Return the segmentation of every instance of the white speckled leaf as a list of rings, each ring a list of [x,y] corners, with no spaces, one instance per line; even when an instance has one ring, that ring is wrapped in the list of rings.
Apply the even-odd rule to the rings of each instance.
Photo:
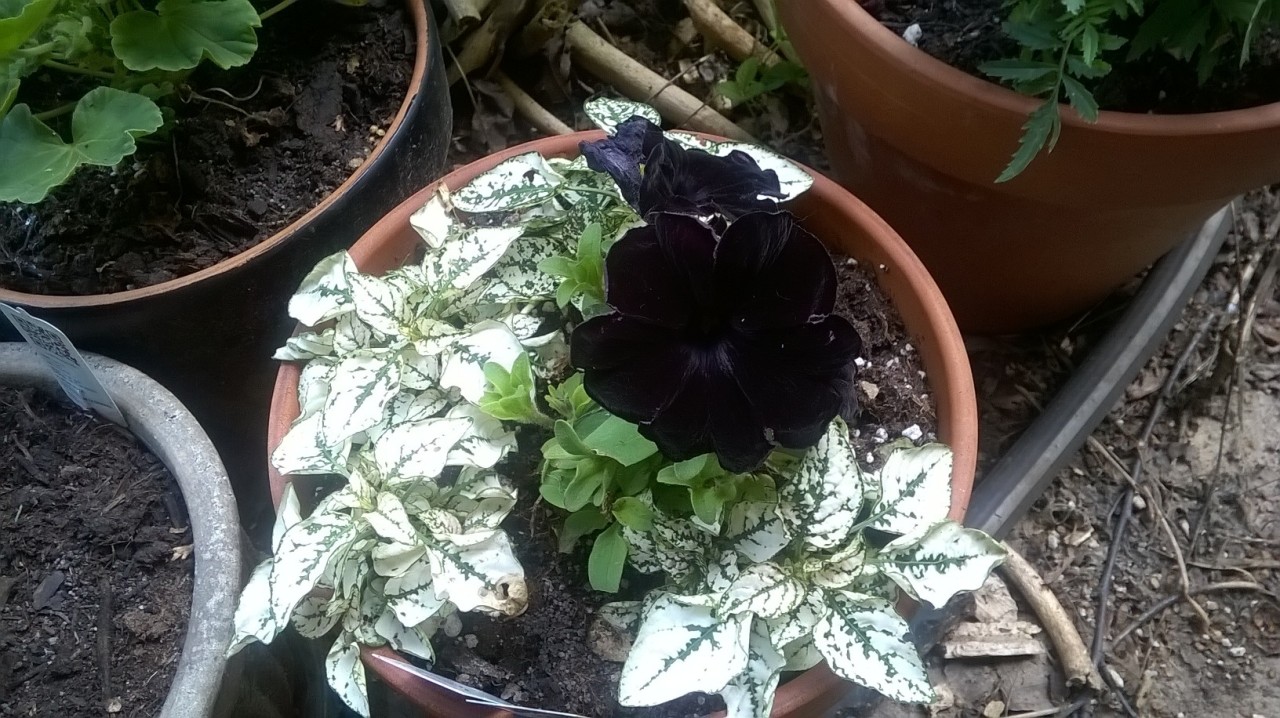
[[[427,555],[432,570],[434,590],[439,597],[450,601],[461,611],[483,610],[487,612],[510,616],[520,615],[526,608],[528,598],[523,569],[514,555],[508,538],[504,532],[494,532],[485,541],[465,547],[447,545],[428,547]]]
[[[388,578],[384,588],[384,594],[388,604],[403,625],[416,626],[440,613],[447,602],[435,594],[432,585],[432,577],[430,567],[426,559],[422,558],[400,576]]]
[[[786,526],[779,515],[777,504],[772,502],[742,501],[731,506],[726,518],[725,536],[731,543],[734,550],[753,562],[763,562],[771,559],[791,541]]]
[[[398,362],[386,356],[358,355],[345,358],[337,367],[321,416],[321,433],[325,444],[333,446],[378,424],[391,400],[399,393],[400,369]]]
[[[597,613],[600,619],[627,635],[633,635],[639,626],[643,616],[643,601],[619,601],[609,603],[601,606]]]
[[[377,337],[372,329],[352,311],[341,315],[335,320],[332,335],[335,354],[341,356],[367,349],[375,343]]]
[[[831,613],[819,622],[814,631],[815,644],[834,672],[852,682],[869,687],[896,701],[929,704],[935,697],[924,666],[915,646],[908,639],[908,625],[889,602],[872,596],[833,592],[829,593]]]
[[[508,159],[479,175],[466,185],[454,192],[451,199],[454,209],[469,213],[508,212],[544,203],[554,195],[560,178],[541,155],[536,152],[529,152]]]
[[[826,593],[818,588],[810,587],[801,603],[790,613],[766,621],[774,646],[781,651],[790,644],[805,637],[812,635],[814,629],[820,620],[827,616],[830,610],[827,605]]]
[[[416,532],[400,499],[390,492],[381,492],[377,498],[376,510],[364,513],[364,518],[371,526],[379,537],[388,541],[401,544],[413,544],[417,542]]]
[[[401,623],[394,611],[386,608],[379,617],[374,626],[375,631],[387,641],[395,649],[428,661],[433,661],[435,656],[429,641],[430,636],[420,631],[415,627],[408,627]]]
[[[920,532],[899,538],[886,546],[877,559],[878,568],[911,596],[937,607],[944,606],[956,593],[979,590],[992,570],[1004,560],[1005,552],[999,543],[981,531],[965,528],[952,521],[942,521]]]
[[[749,640],[748,658],[745,670],[733,678],[720,692],[726,703],[726,718],[770,718],[781,671],[786,661],[772,644],[768,633],[762,621],[757,620],[753,624]]]
[[[802,536],[807,544],[819,549],[832,549],[842,544],[855,526],[866,488],[856,460],[856,454],[848,438],[848,427],[838,418],[832,421],[822,439],[806,453],[795,473],[779,490],[779,513],[791,533]]]
[[[934,443],[915,448],[900,449],[890,454],[878,475],[879,480],[880,500],[872,510],[873,519],[868,527],[891,533],[903,535],[922,530],[947,517],[951,503],[952,452],[945,445]]]
[[[758,145],[733,141],[709,141],[684,132],[674,131],[665,134],[670,138],[688,147],[703,150],[718,156],[725,156],[736,150],[741,151],[751,156],[763,170],[772,170],[778,175],[780,188],[784,195],[780,201],[784,202],[793,199],[809,189],[813,183],[813,178],[799,166],[773,151]]]
[[[717,594],[722,594],[730,589],[733,584],[739,577],[741,573],[738,566],[738,554],[732,550],[723,550],[716,562],[711,564],[707,567],[705,583],[710,592]],[[720,613],[725,613],[722,609]]]
[[[336,613],[330,616],[326,609],[328,600],[318,596],[308,596],[299,603],[292,617],[292,626],[301,635],[308,638],[321,638],[335,626],[340,615]]]
[[[609,134],[613,134],[617,125],[633,116],[638,115],[644,117],[655,124],[661,124],[661,117],[655,109],[648,105],[623,99],[615,99],[604,97],[597,97],[587,101],[583,107],[584,112],[595,125]]]
[[[422,264],[426,285],[423,289],[433,296],[440,296],[452,291],[466,290],[478,281],[498,262],[522,231],[520,226],[506,227],[469,227],[452,236],[439,250],[427,253]]]
[[[457,229],[457,222],[452,215],[448,189],[442,184],[427,202],[410,216],[410,225],[422,238],[431,249],[439,249]]]
[[[451,420],[470,420],[470,425],[449,452],[446,461],[447,465],[490,469],[516,447],[516,438],[514,433],[505,429],[500,421],[487,414],[472,403],[454,405],[446,415]]]
[[[429,418],[423,420],[401,423],[381,433],[373,446],[373,457],[382,474],[393,485],[420,478],[437,478],[443,470],[450,452],[457,443],[471,428],[471,420],[467,418]]]
[[[447,398],[444,392],[438,389],[428,389],[420,391],[402,392],[392,401],[387,421],[388,427],[408,422],[420,421],[424,419],[431,418],[445,408],[448,404]]]
[[[334,349],[332,332],[304,332],[289,338],[284,346],[276,350],[271,358],[281,361],[305,361],[332,354]]]
[[[855,537],[851,542],[832,553],[810,554],[803,562],[803,567],[807,574],[810,582],[821,587],[836,589],[848,587],[864,578],[869,572],[874,574],[874,568],[867,563],[867,548],[860,537]]]
[[[306,276],[288,304],[288,314],[305,325],[314,326],[353,309],[350,293],[349,276],[359,271],[345,250],[321,260]]]
[[[421,354],[416,345],[411,344],[401,349],[398,354],[401,365],[401,388],[418,391],[434,390],[437,386],[440,374],[440,360],[438,356]]]
[[[371,556],[373,560],[373,570],[377,575],[388,578],[402,576],[411,568],[418,565],[425,552],[425,548],[421,545],[397,543],[379,543],[371,550]]]
[[[360,715],[368,718],[369,710],[365,671],[360,658],[360,649],[353,637],[345,632],[333,644],[326,658],[325,665],[326,676],[329,684],[347,706]]]
[[[410,289],[403,283],[386,281],[384,278],[356,273],[349,276],[350,293],[357,316],[372,329],[383,334],[392,336],[399,335],[409,316],[407,311],[408,307],[406,300]]]
[[[492,361],[506,367],[512,366],[517,356],[523,351],[518,338],[509,327],[498,321],[487,320],[475,324],[468,335],[456,340],[446,352],[440,378],[441,387],[456,388],[467,401],[476,404],[483,397],[487,383],[483,370],[485,363]]]
[[[298,420],[288,431],[272,454],[272,464],[282,475],[303,475],[344,473],[350,448],[350,440],[345,440],[334,446],[326,442],[321,429],[324,417],[323,413],[315,413]]]
[[[775,618],[789,613],[798,607],[807,595],[805,585],[773,563],[751,564],[741,571],[722,596],[717,610],[719,615],[724,616],[745,613],[754,614],[764,618]]]
[[[472,532],[497,529],[515,505],[516,499],[515,491],[506,487],[496,472],[472,467],[463,467],[446,500],[446,506],[460,518],[463,531]]]
[[[560,280],[538,269],[539,262],[566,252],[563,243],[537,238],[523,238],[512,243],[505,254],[496,262],[486,275],[482,290],[474,300],[477,304],[506,304],[517,301],[544,300],[553,298]]]
[[[636,707],[657,705],[694,692],[717,693],[746,668],[751,618],[747,616],[735,616],[719,619],[711,607],[703,605],[691,605],[677,596],[662,594],[651,603],[645,614],[620,678],[618,700],[623,705]]]
[[[290,528],[302,520],[300,504],[292,481],[285,483],[273,528],[272,545],[273,551],[278,551],[284,534]]]
[[[805,671],[823,662],[825,658],[817,648],[811,634],[806,636],[785,646],[781,651],[786,661],[783,671]]]
[[[274,559],[268,558],[256,566],[241,594],[234,618],[234,635],[226,655],[233,655],[247,645],[255,641],[269,643],[285,627],[285,623],[278,623],[275,615],[271,609],[270,597],[271,593],[270,579],[274,564]]]
[[[359,528],[349,515],[337,513],[311,515],[291,527],[284,534],[274,560],[270,577],[270,604],[276,626],[285,626],[299,602],[313,590],[324,574],[330,561],[356,538]]]

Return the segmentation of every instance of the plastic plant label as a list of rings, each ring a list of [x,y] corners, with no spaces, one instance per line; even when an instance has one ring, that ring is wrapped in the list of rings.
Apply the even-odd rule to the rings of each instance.
[[[67,337],[53,325],[46,321],[32,316],[22,309],[0,304],[0,310],[41,356],[54,373],[60,385],[71,400],[83,409],[92,410],[114,423],[127,427],[127,422],[115,403],[96,377],[90,367]]]

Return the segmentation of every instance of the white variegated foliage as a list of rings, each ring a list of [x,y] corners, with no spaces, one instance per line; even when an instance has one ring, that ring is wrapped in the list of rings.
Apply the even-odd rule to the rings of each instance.
[[[926,703],[934,697],[923,664],[894,605],[898,589],[939,607],[959,592],[976,590],[1004,556],[1000,545],[982,533],[945,520],[950,506],[950,450],[938,444],[898,450],[878,473],[861,472],[844,422],[835,420],[821,441],[780,476],[777,502],[746,501],[730,507],[722,534],[678,552],[662,537],[702,535],[690,520],[669,516],[654,508],[654,532],[626,534],[633,548],[631,561],[642,570],[667,570],[675,585],[648,598],[623,673],[620,701],[627,705],[650,705],[692,692],[719,692],[725,699],[729,718],[766,718],[771,710],[780,671],[806,669],[823,660],[838,674],[900,701]],[[880,549],[863,535],[868,528],[901,535]],[[726,681],[726,666],[738,669]]]
[[[590,224],[602,225],[605,248],[640,221],[608,175],[591,170],[582,157],[570,160],[527,154],[510,157],[457,189],[441,186],[408,221],[422,239],[422,260],[379,275],[361,273],[346,251],[324,259],[308,274],[289,304],[289,314],[305,326],[274,354],[278,360],[304,363],[298,384],[298,417],[271,457],[284,475],[335,475],[347,480],[304,516],[292,487],[286,490],[273,535],[273,555],[255,569],[238,605],[234,651],[254,640],[267,642],[290,624],[307,637],[336,636],[325,663],[329,682],[351,708],[366,716],[369,708],[359,645],[384,645],[431,660],[433,632],[457,630],[459,609],[515,616],[528,600],[523,571],[501,526],[516,498],[493,468],[516,446],[513,432],[478,407],[488,387],[483,369],[490,361],[508,369],[526,353],[536,377],[555,376],[567,365],[566,330],[554,302],[560,280],[539,270],[539,263],[554,256],[573,256],[580,236]],[[622,692],[643,701],[685,693],[688,677],[658,670],[668,655],[695,667],[712,690],[723,690],[735,716],[766,714],[782,667],[809,660],[802,644],[818,621],[811,588],[778,557],[799,535],[773,502],[743,502],[725,513],[723,539],[713,535],[719,527],[696,527],[686,520],[657,515],[652,533],[626,530],[634,565],[691,586],[711,578],[707,564],[718,566],[717,595],[685,597],[663,594],[601,612],[623,630],[639,627],[642,637]],[[812,182],[800,168],[765,150],[734,143],[712,143],[678,134],[671,137],[721,155],[741,149],[777,173],[789,198]],[[894,575],[886,564],[879,570],[923,597],[936,533],[919,543],[894,547],[904,566]],[[652,108],[623,101],[598,100],[588,104],[587,115],[607,130],[636,113],[659,122]],[[805,617],[797,626],[774,627],[789,615]],[[458,474],[452,486],[439,480],[451,466]],[[778,644],[775,632],[798,636],[790,645]]]

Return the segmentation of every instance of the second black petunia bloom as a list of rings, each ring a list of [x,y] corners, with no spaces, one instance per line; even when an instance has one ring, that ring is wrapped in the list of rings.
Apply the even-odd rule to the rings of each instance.
[[[619,186],[623,197],[643,218],[658,213],[673,213],[701,217],[720,215],[730,220],[748,212],[777,210],[777,200],[783,197],[777,173],[765,170],[747,153],[736,149],[723,156],[688,148],[666,137],[659,127],[643,117],[635,116],[617,125],[612,136],[602,140],[580,143],[580,149],[591,169],[609,174]]]
[[[837,286],[836,271],[822,243],[798,225],[790,213],[751,212],[733,221],[720,237],[693,217],[663,213],[650,216],[650,225],[631,230],[615,243],[605,259],[606,302],[614,311],[585,321],[571,336],[571,363],[584,373],[584,385],[589,395],[607,410],[638,425],[669,459],[680,460],[714,452],[724,468],[738,473],[757,469],[776,445],[798,449],[813,446],[853,393],[853,360],[862,346],[855,329],[842,317],[832,316]]]

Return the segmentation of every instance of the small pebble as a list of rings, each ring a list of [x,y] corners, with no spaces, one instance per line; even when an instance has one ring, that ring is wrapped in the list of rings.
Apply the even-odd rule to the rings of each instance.
[[[901,435],[914,442],[919,441],[923,435],[923,431],[917,424],[912,424],[901,431]]]
[[[914,23],[905,29],[902,36],[905,41],[914,47],[918,47],[920,41],[923,35],[923,31],[921,27],[918,23]]]
[[[471,649],[475,649],[478,645],[478,637],[474,634],[467,634],[462,637],[464,643],[467,647]]]
[[[1243,646],[1236,646],[1238,647],[1233,647],[1228,650],[1229,655],[1233,657],[1239,658],[1244,656],[1246,652],[1246,648]]]

